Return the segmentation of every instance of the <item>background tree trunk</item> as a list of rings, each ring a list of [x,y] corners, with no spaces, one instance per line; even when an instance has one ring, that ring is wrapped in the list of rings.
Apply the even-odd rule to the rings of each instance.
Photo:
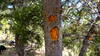
[[[100,17],[100,2],[97,3],[98,15],[94,22],[92,22],[92,26],[89,31],[87,35],[86,39],[83,40],[83,45],[79,54],[79,56],[84,56],[84,55],[86,52],[89,45],[89,36],[93,35],[94,33],[95,31],[96,33],[95,28],[95,22],[99,21],[98,20],[98,17]]]
[[[89,45],[89,40],[88,39],[84,39],[83,41],[83,45],[80,51],[79,56],[84,56],[84,55],[86,52]]]
[[[43,3],[43,14],[44,20],[43,18],[44,22],[43,21],[44,25],[43,23],[44,27],[44,29],[45,37],[44,35],[45,39],[45,56],[62,56],[62,39],[61,26],[61,20],[60,16],[62,15],[60,15],[61,5],[60,0],[44,0]],[[56,37],[53,37],[54,36]]]
[[[92,39],[93,41],[93,35],[92,37],[94,30],[94,26],[95,22],[94,21],[92,26],[91,24],[91,27],[87,34],[88,35],[84,37],[86,38],[83,40],[83,45],[80,51],[79,56],[84,56],[88,48],[88,46],[91,44],[89,43]]]
[[[16,43],[15,48],[16,46],[16,51],[18,54],[18,56],[24,56],[25,52],[24,54],[24,43],[20,41],[22,41],[20,36],[18,35],[16,35],[15,38],[15,45]]]

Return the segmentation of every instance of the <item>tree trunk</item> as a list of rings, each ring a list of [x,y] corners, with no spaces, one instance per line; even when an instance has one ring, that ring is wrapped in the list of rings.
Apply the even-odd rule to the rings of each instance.
[[[88,39],[84,39],[83,41],[83,45],[80,51],[79,56],[84,56],[84,55],[86,52],[89,45],[89,40]]]
[[[20,36],[18,35],[16,35],[15,38],[15,43],[16,51],[18,55],[19,56],[24,56],[25,52],[24,54],[24,46],[23,42],[20,41],[22,41]]]
[[[94,35],[92,34],[97,34],[94,32],[96,32],[95,28],[95,24],[98,20],[98,17],[100,17],[100,2],[98,3],[97,3],[98,15],[94,22],[92,22],[92,25],[89,31],[88,32],[86,39],[83,40],[83,45],[79,54],[79,56],[84,56],[84,55],[86,52],[89,45],[89,40],[91,40],[91,38],[90,36]]]
[[[79,56],[84,56],[86,52],[88,47],[90,44],[89,42],[92,40],[93,40],[93,35],[92,37],[93,34],[94,24],[94,22],[92,26],[91,24],[91,27],[87,34],[88,35],[84,37],[86,38],[83,40],[83,45],[80,51]]]
[[[45,56],[62,56],[62,39],[61,26],[61,17],[60,19],[61,15],[60,16],[61,5],[60,0],[44,0],[43,3],[43,14],[44,20],[43,18],[44,22],[43,23],[44,27],[44,31],[45,35],[44,34],[45,42]]]

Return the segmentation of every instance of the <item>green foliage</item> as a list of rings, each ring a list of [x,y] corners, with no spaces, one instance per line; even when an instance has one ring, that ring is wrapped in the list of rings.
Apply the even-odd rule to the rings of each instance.
[[[36,31],[33,29],[36,29],[38,26],[39,25],[41,24],[41,17],[42,19],[41,14],[41,5],[37,4],[39,3],[34,3],[34,4],[26,7],[16,8],[14,12],[12,14],[12,19],[9,19],[13,21],[12,28],[11,26],[11,31],[15,34],[21,35],[21,37],[23,41],[23,43],[27,43],[26,42],[29,38],[30,31],[34,31],[32,32]],[[38,37],[36,38],[38,39]],[[40,40],[38,40],[38,41],[39,41]],[[40,43],[39,42],[39,44],[40,44]]]
[[[9,31],[11,32],[9,34],[13,33],[15,35],[20,35],[21,39],[21,42],[25,44],[27,44],[28,40],[29,41],[32,43],[36,43],[37,47],[35,48],[40,48],[42,46],[43,40],[43,35],[42,37],[43,33],[44,32],[40,32],[42,31],[41,27],[42,17],[42,13],[41,15],[42,11],[42,5],[41,0],[37,0],[33,2],[32,1],[24,2],[26,5],[27,6],[18,7],[15,5],[14,4],[14,8],[11,9],[7,8],[8,5],[14,1],[12,0],[10,0],[5,2],[0,0],[0,7],[1,5],[0,10],[0,22],[1,20],[0,24],[0,28],[2,31],[3,32],[4,32],[6,28],[8,32]],[[35,33],[37,34],[34,34]]]
[[[63,37],[63,45],[66,47],[70,47],[70,49],[74,50],[74,46],[77,45],[78,49],[75,49],[75,51],[77,51],[81,45],[83,43],[81,43],[84,38],[84,36],[86,36],[90,28],[92,23],[90,22],[96,18],[96,13],[95,15],[96,11],[95,9],[97,9],[96,6],[96,5],[99,0],[95,0],[89,1],[91,0],[85,0],[79,1],[79,3],[76,4],[75,1],[71,2],[73,0],[70,0],[70,2],[67,2],[67,5],[64,5],[63,8],[65,9],[62,14],[62,18],[64,19],[63,22],[63,26],[64,24],[63,29],[63,34],[69,34],[69,36],[65,37]],[[89,52],[88,50],[86,56],[95,56],[96,54],[95,53],[95,49],[94,51],[95,47],[94,48],[95,45],[90,45],[90,48],[88,48]],[[97,34],[92,35],[95,36],[93,41],[94,42],[89,44],[93,44],[95,42],[96,46],[97,44],[100,45],[100,39],[98,35],[100,35],[100,34],[99,32],[97,36]],[[73,40],[72,36],[76,39],[74,40],[78,40],[76,42],[74,41]],[[98,19],[97,24],[99,24],[99,20]],[[82,6],[79,4],[80,2],[82,4]],[[78,7],[79,5],[79,9]],[[100,28],[99,26],[98,28]],[[76,44],[77,43],[79,44]]]

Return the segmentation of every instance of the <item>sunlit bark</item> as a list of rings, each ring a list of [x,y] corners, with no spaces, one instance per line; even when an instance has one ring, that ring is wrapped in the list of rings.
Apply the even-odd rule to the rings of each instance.
[[[43,24],[44,22],[43,26],[44,24],[44,29],[45,37],[44,35],[45,39],[45,56],[62,56],[62,40],[61,27],[61,20],[60,16],[61,18],[60,11],[61,13],[60,9],[61,11],[61,5],[60,0],[44,0],[43,3],[43,19],[44,17],[43,21],[44,20]]]

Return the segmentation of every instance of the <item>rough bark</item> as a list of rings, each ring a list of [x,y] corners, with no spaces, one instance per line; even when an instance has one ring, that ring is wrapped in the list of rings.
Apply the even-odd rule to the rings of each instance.
[[[15,43],[16,51],[18,54],[18,56],[25,56],[24,53],[25,55],[24,50],[24,46],[23,42],[20,41],[22,41],[20,36],[18,35],[16,35],[15,38]]]
[[[61,5],[60,0],[43,0],[43,16],[44,20],[43,18],[44,22],[43,21],[44,25],[43,23],[44,27],[44,31],[45,35],[44,34],[45,42],[45,56],[62,56],[62,39],[61,26],[61,20],[60,16],[62,15],[60,15]],[[50,30],[51,32],[54,31],[50,29],[54,29],[52,28],[58,28],[56,29],[58,33],[57,32],[57,37],[55,38],[53,40],[51,35],[55,35],[53,34],[50,35]]]

